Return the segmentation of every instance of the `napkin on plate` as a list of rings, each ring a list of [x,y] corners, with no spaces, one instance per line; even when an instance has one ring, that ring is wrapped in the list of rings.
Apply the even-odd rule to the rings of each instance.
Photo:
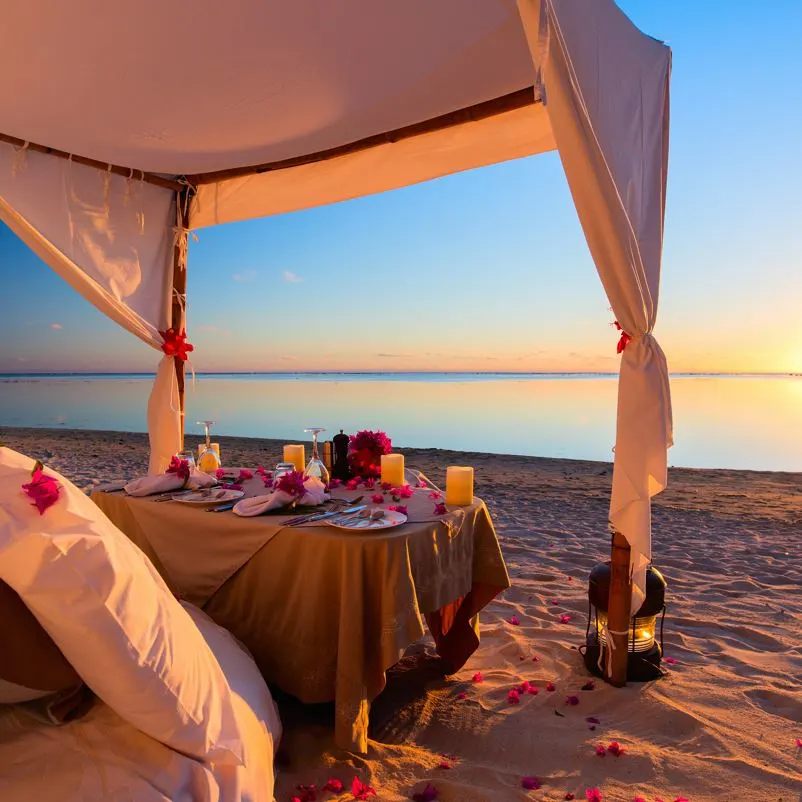
[[[185,486],[183,479],[177,473],[168,473],[135,479],[124,486],[126,494],[134,496],[145,496],[174,490],[189,489],[196,489],[215,486],[217,482],[215,477],[193,469]]]
[[[257,516],[285,506],[292,502],[295,497],[279,489],[270,494],[242,499],[233,508],[234,513],[243,517]],[[308,477],[304,483],[305,493],[299,500],[299,504],[305,506],[315,506],[323,504],[329,497],[321,480],[315,477]]]

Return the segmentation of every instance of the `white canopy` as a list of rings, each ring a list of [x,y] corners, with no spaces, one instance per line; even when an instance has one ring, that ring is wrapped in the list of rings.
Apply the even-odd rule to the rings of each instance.
[[[387,190],[463,170],[558,148],[591,252],[619,323],[632,338],[622,359],[611,523],[631,543],[636,605],[642,597],[645,569],[650,557],[650,498],[666,485],[666,449],[671,443],[671,416],[666,361],[653,335],[658,297],[667,164],[670,49],[639,32],[611,0],[409,0],[405,2],[233,0],[224,7],[214,0],[144,0],[128,5],[97,0],[29,0],[5,8],[0,51],[0,217],[45,261],[102,311],[157,349],[167,326],[182,327],[188,229],[300,209]],[[149,407],[153,470],[159,470],[181,444],[180,393],[184,365],[162,358]]]

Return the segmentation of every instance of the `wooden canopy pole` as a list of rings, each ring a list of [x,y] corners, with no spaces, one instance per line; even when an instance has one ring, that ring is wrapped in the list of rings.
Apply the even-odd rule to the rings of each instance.
[[[623,687],[627,681],[628,635],[630,623],[631,589],[630,564],[630,545],[623,535],[615,531],[612,538],[610,588],[608,606],[608,644],[605,648],[612,651],[608,655],[609,674],[606,678],[609,683],[616,687]]]
[[[189,227],[190,204],[194,189],[191,185],[183,185],[176,193],[177,219],[176,225],[178,230],[174,247],[173,262],[173,289],[171,307],[171,325],[175,332],[180,332],[186,326],[185,313],[186,308],[187,260],[188,245],[186,232]],[[185,361],[175,356],[174,361],[179,394],[181,437],[181,448],[183,451],[185,426]]]

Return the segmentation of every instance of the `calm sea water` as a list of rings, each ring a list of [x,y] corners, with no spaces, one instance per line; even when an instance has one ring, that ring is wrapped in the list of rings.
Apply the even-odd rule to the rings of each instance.
[[[216,434],[284,438],[291,441],[308,438],[301,431],[308,426],[326,426],[331,433],[381,427],[397,446],[437,447],[501,453],[599,460],[612,460],[617,385],[616,376],[572,374],[206,374],[188,382],[187,431],[200,432],[195,420],[214,419]],[[802,471],[802,376],[674,376],[672,382],[676,444],[668,454],[671,466]],[[146,403],[153,377],[137,375],[12,376],[0,374],[0,426],[64,427],[132,431],[146,431]]]

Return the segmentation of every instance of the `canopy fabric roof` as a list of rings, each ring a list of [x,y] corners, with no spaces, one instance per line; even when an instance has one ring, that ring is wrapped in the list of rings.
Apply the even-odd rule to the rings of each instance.
[[[415,0],[405,2],[281,0],[145,0],[129,5],[97,0],[28,0],[5,9],[0,42],[0,218],[79,292],[131,333],[158,349],[166,326],[184,327],[187,238],[190,229],[345,200],[500,161],[558,149],[588,244],[616,317],[631,340],[622,357],[610,521],[632,548],[633,610],[643,596],[650,546],[650,498],[665,487],[672,425],[667,363],[653,333],[658,303],[668,151],[670,49],[637,30],[612,0]],[[152,470],[159,470],[182,443],[181,391],[184,365],[165,355],[159,366],[148,410]]]

